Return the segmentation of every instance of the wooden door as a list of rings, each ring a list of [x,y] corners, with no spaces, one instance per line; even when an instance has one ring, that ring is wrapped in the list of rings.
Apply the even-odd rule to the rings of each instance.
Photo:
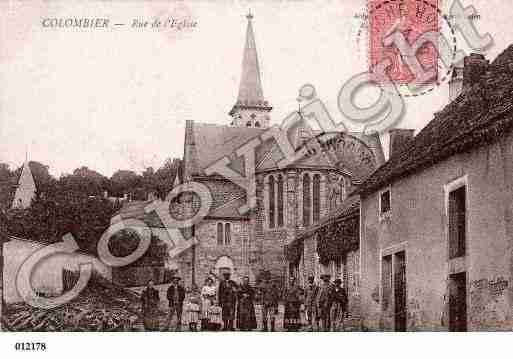
[[[450,275],[449,292],[449,331],[467,331],[467,316],[466,293],[466,272]]]
[[[407,316],[406,295],[407,291],[406,282],[406,262],[405,253],[406,252],[402,251],[395,254],[394,262],[394,311],[395,331],[406,331],[407,325]]]

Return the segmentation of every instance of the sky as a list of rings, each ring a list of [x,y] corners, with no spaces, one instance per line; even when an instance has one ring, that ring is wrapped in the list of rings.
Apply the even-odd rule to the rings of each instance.
[[[149,166],[157,168],[169,157],[182,157],[185,120],[229,125],[230,119],[228,113],[235,101],[238,89],[248,9],[254,14],[254,28],[261,69],[264,95],[274,108],[271,114],[272,124],[279,124],[288,113],[297,109],[298,90],[304,83],[311,83],[335,120],[343,119],[337,108],[337,96],[340,88],[350,77],[367,70],[368,54],[365,32],[358,36],[362,21],[354,15],[364,13],[366,0],[310,1],[236,1],[232,0],[176,2],[162,1],[35,1],[0,2],[0,160],[15,168],[21,165],[27,151],[30,160],[48,164],[52,175],[59,176],[81,166],[86,166],[108,176],[118,169],[140,171]],[[492,60],[513,41],[513,29],[510,25],[513,3],[505,0],[465,0],[462,4],[475,6],[480,17],[475,23],[479,33],[491,33],[495,43],[485,54]],[[448,85],[443,85],[428,94],[414,99],[406,99],[406,114],[397,127],[422,129],[448,101]],[[93,17],[108,18],[111,24],[107,29],[73,29],[43,28],[42,18],[70,18]],[[169,17],[197,21],[194,29],[135,29],[130,26],[134,20],[150,22]],[[374,95],[371,91],[360,100],[362,104],[373,102]],[[458,48],[469,51],[463,39],[458,36]],[[381,137],[385,148],[388,142],[386,134]]]

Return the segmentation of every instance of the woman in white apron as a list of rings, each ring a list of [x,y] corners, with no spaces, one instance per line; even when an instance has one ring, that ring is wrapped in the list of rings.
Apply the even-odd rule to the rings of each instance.
[[[214,305],[216,298],[217,293],[215,285],[213,279],[209,277],[205,280],[205,284],[201,291],[201,329],[205,331],[208,327],[209,321],[209,312],[210,308]]]

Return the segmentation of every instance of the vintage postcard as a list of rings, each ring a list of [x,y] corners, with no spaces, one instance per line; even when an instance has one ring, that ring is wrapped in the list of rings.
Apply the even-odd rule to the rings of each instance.
[[[365,332],[513,331],[513,53],[512,2],[504,0],[172,1],[100,1],[0,0],[0,213],[1,337],[31,332],[31,339],[9,342],[13,352],[45,352],[50,346],[33,332],[121,332],[135,345],[144,345],[148,331],[165,337],[230,331],[233,339],[245,332],[303,332],[306,340],[331,331],[342,337]]]

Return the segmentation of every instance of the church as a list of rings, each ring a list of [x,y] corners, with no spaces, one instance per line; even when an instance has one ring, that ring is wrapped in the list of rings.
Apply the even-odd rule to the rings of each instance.
[[[365,135],[360,133],[322,133],[314,130],[303,118],[288,134],[289,140],[296,150],[314,140],[318,143],[324,143],[321,151],[314,151],[287,167],[277,166],[284,156],[274,137],[264,141],[255,148],[256,206],[248,212],[241,214],[238,209],[247,202],[246,191],[224,175],[207,173],[206,169],[215,162],[223,158],[229,158],[231,168],[244,175],[244,160],[235,153],[243,145],[259,137],[272,126],[272,103],[264,96],[253,24],[253,14],[248,14],[239,91],[235,103],[228,112],[230,117],[224,125],[186,121],[181,183],[198,182],[208,187],[213,198],[212,206],[207,216],[194,226],[190,233],[196,240],[196,244],[175,259],[174,266],[186,285],[195,284],[202,285],[206,277],[228,271],[236,281],[248,275],[252,283],[258,281],[261,276],[270,274],[273,279],[285,283],[288,276],[297,274],[297,267],[286,259],[287,246],[306,231],[337,212],[350,192],[385,161],[378,134]],[[314,275],[319,276],[321,268]],[[362,163],[362,158],[366,158],[366,163]]]

